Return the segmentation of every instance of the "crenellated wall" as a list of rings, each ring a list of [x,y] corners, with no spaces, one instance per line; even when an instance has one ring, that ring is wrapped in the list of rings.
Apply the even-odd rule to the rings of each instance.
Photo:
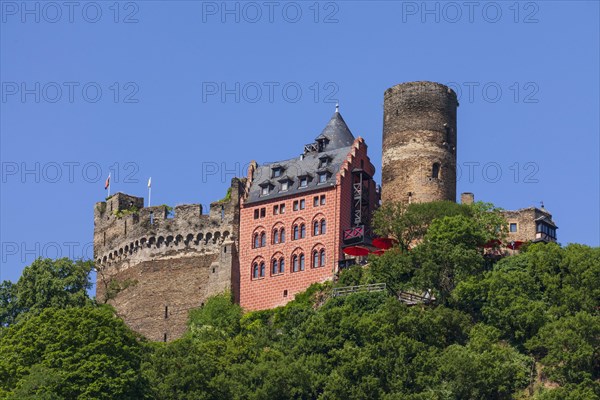
[[[200,204],[181,205],[171,209],[166,206],[143,207],[144,199],[118,192],[105,202],[96,203],[94,214],[94,257],[96,261],[97,276],[96,295],[98,301],[111,303],[128,325],[152,341],[171,340],[181,336],[185,330],[188,310],[201,306],[206,298],[214,294],[230,291],[236,296],[239,291],[238,275],[239,198],[245,183],[234,177],[228,198],[212,203],[208,214],[204,214]]]

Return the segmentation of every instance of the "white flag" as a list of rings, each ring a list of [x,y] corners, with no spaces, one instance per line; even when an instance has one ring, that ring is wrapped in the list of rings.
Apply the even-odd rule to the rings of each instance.
[[[148,185],[147,183],[148,188],[151,188],[151,176],[148,181]]]

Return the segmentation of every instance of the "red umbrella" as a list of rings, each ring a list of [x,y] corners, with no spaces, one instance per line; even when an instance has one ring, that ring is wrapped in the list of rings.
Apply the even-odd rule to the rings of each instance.
[[[511,241],[507,246],[513,250],[519,249],[524,243],[525,242],[519,241]]]
[[[374,251],[370,254],[373,254],[379,256],[380,256],[385,253],[385,250],[380,250],[382,249]]]
[[[385,250],[390,249],[393,245],[393,244],[397,242],[395,239],[389,238],[374,238],[372,242],[373,246],[377,247],[377,248]]]
[[[354,256],[364,256],[369,254],[370,252],[368,248],[361,246],[350,246],[352,247],[347,247],[342,250],[346,254]]]

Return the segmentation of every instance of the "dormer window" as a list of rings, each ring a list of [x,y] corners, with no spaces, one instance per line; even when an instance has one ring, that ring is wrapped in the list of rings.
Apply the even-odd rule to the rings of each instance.
[[[323,172],[320,172],[318,175],[318,182],[319,184],[324,183],[326,182],[330,175],[331,174],[327,171]]]
[[[259,185],[261,188],[261,196],[268,196],[273,188],[273,186],[269,181],[265,181]]]
[[[298,177],[299,181],[298,187],[300,188],[304,188],[308,187],[309,179],[310,181],[310,176],[307,174],[303,175],[301,175]]]
[[[278,178],[282,176],[283,172],[283,167],[279,166],[276,166],[272,167],[272,178]]]
[[[323,156],[319,158],[319,167],[317,168],[324,168],[330,165],[331,161],[331,157],[329,156]]]
[[[329,141],[328,139],[323,137],[316,140],[318,151],[319,152],[320,152],[324,151]]]
[[[292,180],[286,176],[279,180],[281,187],[280,191],[288,191],[292,183]]]

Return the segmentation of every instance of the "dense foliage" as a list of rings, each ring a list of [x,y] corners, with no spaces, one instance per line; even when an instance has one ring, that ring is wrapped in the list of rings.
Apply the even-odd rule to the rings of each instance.
[[[172,343],[148,343],[130,331],[107,305],[97,305],[87,294],[89,268],[68,260],[38,260],[24,271],[20,282],[0,284],[0,398],[21,399],[375,399],[395,400],[496,399],[581,400],[600,399],[600,249],[580,245],[532,244],[519,254],[497,260],[487,257],[483,245],[504,235],[503,221],[490,205],[434,204],[382,209],[376,218],[378,229],[402,238],[398,246],[371,260],[368,266],[357,266],[343,271],[336,283],[315,284],[284,307],[245,314],[226,294],[210,298],[203,307],[190,312],[188,334]],[[331,286],[386,282],[387,292],[353,294],[343,297],[331,297]],[[429,290],[436,302],[409,307],[397,299],[398,292],[422,293]]]

